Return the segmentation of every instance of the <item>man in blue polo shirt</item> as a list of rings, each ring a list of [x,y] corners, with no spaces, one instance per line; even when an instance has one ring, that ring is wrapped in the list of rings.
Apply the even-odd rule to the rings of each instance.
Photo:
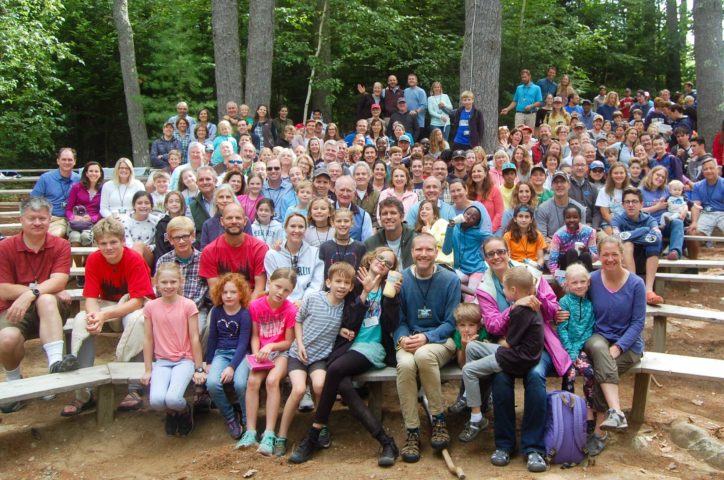
[[[715,159],[711,157],[702,163],[702,172],[704,179],[695,183],[692,192],[691,198],[695,205],[692,211],[692,220],[689,229],[689,234],[711,236],[715,228],[719,228],[720,231],[724,232],[724,179],[718,175],[717,163]]]
[[[68,226],[66,216],[66,208],[70,190],[72,185],[80,181],[80,175],[72,170],[76,164],[76,153],[74,149],[68,147],[64,147],[59,150],[57,159],[58,169],[47,172],[41,175],[31,192],[31,196],[36,197],[44,197],[52,204],[51,221],[48,232],[52,235],[63,238],[65,238]]]
[[[550,66],[547,71],[547,76],[537,81],[536,84],[540,87],[541,91],[542,98],[546,98],[548,94],[552,95],[553,97],[557,96],[557,89],[558,85],[555,81],[557,70],[555,66]]]
[[[515,108],[515,117],[514,124],[517,125],[525,124],[531,128],[535,128],[535,121],[537,108],[542,104],[543,99],[540,87],[532,82],[530,71],[524,68],[521,72],[521,84],[517,86],[513,99],[509,106],[501,110],[501,115],[507,115],[509,111]]]
[[[404,95],[410,115],[416,118],[418,127],[418,132],[417,137],[413,140],[418,141],[424,135],[425,119],[425,115],[427,108],[427,97],[425,91],[418,86],[418,79],[416,73],[410,73],[408,76],[408,87],[404,91]]]

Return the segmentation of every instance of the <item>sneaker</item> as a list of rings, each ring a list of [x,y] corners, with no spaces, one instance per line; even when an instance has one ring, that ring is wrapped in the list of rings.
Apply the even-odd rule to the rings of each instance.
[[[319,450],[320,446],[317,440],[313,439],[311,435],[307,433],[298,446],[294,450],[289,459],[290,463],[298,464],[303,463],[311,459],[314,453]]]
[[[261,455],[269,456],[273,455],[274,451],[274,447],[276,436],[272,431],[265,431],[263,435],[260,443],[258,449],[257,447],[257,452],[263,454]]]
[[[192,432],[194,427],[193,414],[193,409],[188,404],[186,411],[178,415],[178,434],[183,437],[187,436]]]
[[[179,415],[176,413],[166,413],[165,424],[165,431],[166,435],[171,436],[175,436],[179,429]]]
[[[653,291],[649,291],[646,295],[646,303],[650,305],[659,305],[664,303],[664,299]]]
[[[624,430],[628,428],[627,420],[623,412],[613,409],[609,409],[607,413],[606,419],[601,423],[600,428],[603,430]]]
[[[399,451],[395,443],[393,438],[387,437],[384,441],[382,445],[380,453],[378,457],[378,466],[383,467],[389,467],[394,466],[396,459],[399,455]]]
[[[484,416],[480,422],[474,422],[470,421],[466,422],[465,426],[463,430],[459,435],[459,440],[463,442],[469,442],[473,440],[477,437],[481,430],[486,428],[490,422]]]
[[[545,461],[540,453],[536,452],[530,452],[527,456],[527,468],[529,472],[536,473],[545,472],[547,468]]]
[[[85,278],[84,276],[80,276],[76,278],[76,287],[80,289],[84,288],[85,284]]]
[[[80,367],[79,363],[77,359],[74,355],[68,354],[63,357],[62,360],[54,362],[49,368],[49,372],[50,374],[67,372],[76,370]]]
[[[286,446],[287,442],[287,438],[277,437],[274,439],[273,454],[276,457],[282,457],[286,455],[287,450]]]
[[[298,409],[298,411],[303,412],[311,412],[314,408],[314,404],[310,390],[308,385],[306,391],[300,402]]]
[[[436,450],[441,450],[449,447],[450,440],[450,436],[446,426],[446,422],[442,416],[438,417],[439,418],[434,418],[432,428],[431,440],[431,444],[432,448]]]
[[[670,261],[675,261],[679,260],[680,257],[679,253],[675,250],[671,250],[668,254],[666,258]]]
[[[448,412],[452,414],[457,414],[462,413],[469,410],[469,408],[466,403],[465,397],[458,397],[455,403],[448,408]]]
[[[256,431],[251,430],[247,430],[240,439],[237,443],[235,447],[236,449],[253,447],[258,445],[256,435]]]
[[[609,439],[608,433],[604,437],[600,437],[594,433],[588,437],[586,447],[587,445],[588,454],[593,457],[599,455],[605,447]]]
[[[235,416],[234,418],[226,420],[227,429],[231,437],[238,440],[242,436],[241,426]]]
[[[408,429],[405,443],[400,452],[402,459],[407,463],[414,463],[420,460],[420,435],[418,429],[412,430]]]
[[[195,397],[193,408],[195,414],[207,413],[210,411],[212,402],[210,395],[206,389],[202,389],[202,391],[197,392]]]
[[[8,414],[16,412],[24,408],[28,402],[20,400],[22,401],[17,401],[10,403],[5,404],[0,406],[0,411],[4,414]]]
[[[503,467],[507,466],[510,462],[510,455],[507,451],[500,449],[496,449],[491,456],[491,462],[494,466]]]
[[[326,449],[331,446],[331,434],[327,426],[323,426],[320,431],[318,442],[320,447]]]

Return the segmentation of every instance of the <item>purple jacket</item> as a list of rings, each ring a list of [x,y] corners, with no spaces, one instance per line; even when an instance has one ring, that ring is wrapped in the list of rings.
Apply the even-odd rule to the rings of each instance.
[[[559,376],[563,376],[568,370],[572,364],[570,357],[562,345],[558,336],[553,326],[556,313],[559,309],[555,294],[549,284],[542,276],[541,271],[525,265],[538,282],[537,297],[541,303],[540,311],[544,321],[544,345],[552,360],[554,366]],[[501,336],[506,335],[510,314],[510,307],[501,312],[498,307],[492,269],[488,269],[478,287],[476,293],[486,330],[492,335]],[[524,264],[510,260],[509,267],[523,266]]]
[[[90,199],[87,189],[79,182],[73,185],[70,189],[66,206],[65,215],[68,220],[73,220],[73,208],[78,205],[85,206],[87,212],[90,217],[93,224],[95,224],[101,217],[100,212],[101,192],[102,186],[99,186],[98,190],[93,199]]]

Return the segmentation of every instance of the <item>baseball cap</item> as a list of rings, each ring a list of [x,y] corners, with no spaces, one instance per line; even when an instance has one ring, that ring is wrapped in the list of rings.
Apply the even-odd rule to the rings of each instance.
[[[517,168],[515,164],[511,162],[507,162],[503,164],[502,168],[502,172],[504,172],[508,170],[512,170],[517,171]]]
[[[212,144],[206,144],[205,147],[205,151],[208,152],[213,152],[214,150],[214,148]]]
[[[558,96],[556,96],[553,100],[554,103],[563,103],[563,101],[562,97]]]
[[[579,122],[575,124],[574,128],[585,128],[585,125],[581,122]]]
[[[459,158],[465,158],[466,156],[466,154],[464,150],[456,150],[453,152],[452,159]]]
[[[533,172],[533,171],[538,170],[544,173],[545,173],[545,169],[541,164],[537,164],[533,166],[530,171],[531,175]]]
[[[598,169],[605,169],[605,167],[602,161],[596,160],[592,162],[591,161],[590,168],[591,170]]]
[[[397,101],[398,105],[400,103],[406,103],[406,101],[404,97],[400,97],[400,99],[399,97]]]
[[[569,177],[568,176],[565,172],[561,171],[556,171],[553,175],[551,181],[554,182],[558,179],[563,179],[567,182],[569,181]]]
[[[526,125],[522,125],[517,128],[522,131],[523,130],[528,130],[529,132],[533,132],[533,130],[530,126]]]
[[[331,177],[326,167],[325,166],[321,166],[317,168],[316,168],[313,175],[313,178],[316,178],[320,176],[326,176],[331,179]]]
[[[603,121],[604,119],[602,115],[598,114],[596,114],[593,119],[593,121],[599,120]]]
[[[371,105],[371,109],[381,109],[381,108],[380,104],[376,103]]]
[[[581,102],[581,104],[586,104],[591,105],[591,101],[588,99],[583,99]]]
[[[410,143],[412,143],[411,137],[409,133],[405,133],[399,138],[398,142],[404,141]]]

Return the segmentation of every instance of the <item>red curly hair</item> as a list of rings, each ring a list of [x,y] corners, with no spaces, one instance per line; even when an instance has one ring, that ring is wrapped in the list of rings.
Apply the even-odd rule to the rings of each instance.
[[[213,304],[218,306],[222,304],[222,295],[225,284],[229,282],[233,283],[236,287],[239,293],[239,300],[242,308],[247,308],[251,298],[251,290],[249,285],[245,278],[240,273],[225,273],[220,277],[218,281],[211,290],[210,294]]]

